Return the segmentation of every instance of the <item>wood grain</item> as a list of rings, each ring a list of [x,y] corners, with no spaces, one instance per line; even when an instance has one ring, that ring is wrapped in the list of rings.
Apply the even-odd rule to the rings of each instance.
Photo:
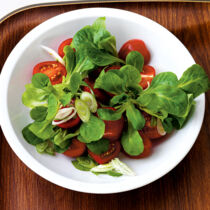
[[[206,95],[206,111],[203,126],[196,142],[190,152],[178,166],[169,173],[157,181],[139,189],[123,193],[107,195],[100,195],[88,194],[76,192],[59,187],[45,180],[37,175],[25,166],[17,157],[11,149],[6,141],[1,130],[0,133],[0,210],[103,210],[135,210],[139,209],[144,210],[210,210],[210,148],[210,91]],[[210,56],[210,4],[194,3],[111,3],[109,4],[97,4],[77,5],[61,6],[31,9],[11,17],[0,25],[0,69],[1,69],[8,55],[19,40],[28,32],[33,28],[42,22],[58,14],[81,8],[96,7],[100,6],[124,9],[143,15],[159,23],[168,29],[178,37],[188,49],[198,64],[203,65],[210,78],[210,64],[209,60]]]

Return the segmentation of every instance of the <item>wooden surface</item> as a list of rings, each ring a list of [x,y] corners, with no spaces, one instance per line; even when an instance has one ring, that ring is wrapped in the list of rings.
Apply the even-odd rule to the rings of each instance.
[[[139,209],[144,210],[180,210],[184,209],[189,210],[210,210],[210,204],[210,124],[210,90],[206,95],[206,111],[203,125],[201,131],[197,140],[190,152],[178,166],[169,173],[160,179],[144,187],[128,192],[118,194],[104,195],[100,195],[88,194],[76,192],[59,187],[45,180],[37,175],[25,166],[16,156],[7,143],[1,129],[0,132],[0,210],[102,210],[135,210]],[[61,6],[31,9],[11,17],[0,25],[0,69],[1,69],[8,55],[18,41],[28,32],[37,25],[53,16],[69,11],[81,8],[105,6],[106,7],[120,8],[141,14],[156,21],[168,29],[178,37],[188,49],[198,64],[203,65],[210,78],[210,64],[209,60],[210,56],[210,4],[194,3],[111,3],[109,4],[75,5],[69,6]]]

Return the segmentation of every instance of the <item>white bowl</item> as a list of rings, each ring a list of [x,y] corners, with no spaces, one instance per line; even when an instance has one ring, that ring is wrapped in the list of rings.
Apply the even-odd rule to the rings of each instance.
[[[69,37],[73,37],[74,33],[87,24],[92,24],[97,17],[106,16],[106,22],[108,30],[116,37],[118,50],[126,40],[137,38],[144,40],[148,47],[151,53],[151,60],[150,64],[156,68],[157,72],[168,71],[175,72],[180,77],[184,71],[190,66],[195,63],[189,52],[177,38],[167,30],[153,21],[137,14],[123,10],[103,8],[89,8],[66,13],[55,17],[39,25],[25,36],[12,51],[5,64],[1,73],[0,92],[1,103],[0,104],[0,117],[2,129],[9,144],[18,157],[30,168],[35,172],[44,178],[60,186],[77,191],[93,193],[112,193],[121,192],[137,188],[143,186],[156,180],[164,175],[174,168],[185,156],[189,152],[197,137],[203,121],[205,99],[203,94],[196,99],[197,104],[196,109],[192,117],[184,128],[170,136],[170,138],[155,146],[153,154],[148,158],[137,160],[129,159],[122,156],[123,161],[135,171],[137,175],[133,177],[125,176],[117,178],[102,175],[96,176],[89,172],[83,172],[74,168],[70,159],[61,154],[59,154],[54,157],[47,155],[41,155],[36,152],[35,148],[27,143],[22,136],[21,132],[22,128],[30,122],[29,111],[21,102],[21,96],[25,89],[25,84],[29,83],[32,75],[32,67],[40,61],[53,60],[41,49],[40,45],[43,44],[56,50],[60,42]]]

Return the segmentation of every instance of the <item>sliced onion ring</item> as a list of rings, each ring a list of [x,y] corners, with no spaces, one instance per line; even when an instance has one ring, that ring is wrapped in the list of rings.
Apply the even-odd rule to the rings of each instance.
[[[65,109],[69,109],[65,112],[68,112],[69,113],[70,115],[66,117],[62,120],[58,121],[54,120],[52,121],[52,125],[58,125],[66,122],[73,118],[76,114],[77,113],[75,108],[73,107],[69,107],[71,108],[63,108]],[[61,109],[58,111],[63,110],[64,109],[62,109]],[[70,109],[71,110],[70,114],[69,112]],[[56,117],[55,118],[56,120]]]
[[[60,57],[56,51],[50,48],[43,45],[40,46],[47,52],[55,59],[60,63],[65,66],[65,64],[64,60]]]

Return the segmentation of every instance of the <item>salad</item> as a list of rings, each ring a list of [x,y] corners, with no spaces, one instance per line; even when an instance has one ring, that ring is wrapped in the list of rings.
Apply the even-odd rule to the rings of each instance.
[[[85,26],[72,37],[62,42],[58,48],[57,52],[46,46],[40,46],[48,53],[54,57],[56,61],[45,61],[34,66],[31,82],[25,86],[26,89],[22,96],[22,103],[30,109],[30,116],[34,121],[22,129],[23,136],[28,143],[36,147],[37,152],[53,155],[59,153],[75,159],[71,163],[78,169],[84,171],[90,171],[96,174],[107,174],[112,176],[135,175],[133,171],[119,159],[120,152],[133,159],[145,158],[152,154],[152,141],[184,126],[191,114],[195,105],[194,99],[201,94],[209,90],[210,84],[208,77],[200,65],[194,64],[185,71],[179,80],[173,72],[163,72],[157,75],[154,67],[150,66],[150,53],[144,41],[137,39],[133,39],[126,41],[118,52],[116,48],[116,38],[106,29],[105,17],[100,17],[91,25]]]

